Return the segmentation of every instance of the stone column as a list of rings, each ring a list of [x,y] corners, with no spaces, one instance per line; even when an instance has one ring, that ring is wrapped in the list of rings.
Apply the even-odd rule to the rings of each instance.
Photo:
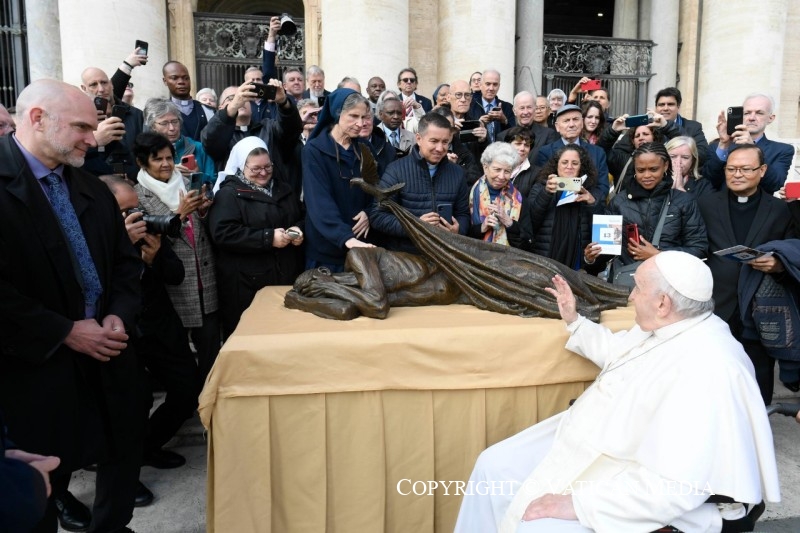
[[[721,110],[729,106],[740,106],[748,93],[759,92],[769,94],[778,102],[782,93],[786,46],[788,10],[789,0],[763,0],[758,3],[758,9],[752,9],[752,3],[746,0],[730,0],[724,3],[712,2],[703,2],[701,41],[699,61],[697,120],[702,121],[706,136],[709,140],[717,138],[716,126],[717,118]],[[778,106],[776,122],[767,129],[767,136],[776,136],[781,124],[781,110]]]
[[[777,104],[779,111],[776,121],[770,129],[777,128],[777,135],[774,131],[770,135],[785,138],[800,139],[800,123],[798,115],[798,102],[800,102],[800,31],[786,31],[783,46],[783,82],[780,87],[781,91],[780,96],[776,95]],[[789,2],[786,28],[800,28],[800,2]]]
[[[700,38],[700,0],[682,0],[680,12],[679,37],[681,49],[678,55],[678,79],[677,86],[682,94],[681,115],[691,119],[695,119],[697,92],[697,81]]]
[[[680,0],[659,0],[651,3],[649,24],[650,28],[650,38],[655,44],[652,55],[652,72],[656,73],[650,80],[648,87],[648,94],[645,107],[651,107],[655,105],[654,98],[659,89],[675,86],[677,69],[679,13]]]
[[[304,11],[305,33],[304,49],[305,69],[312,65],[319,65],[322,61],[321,48],[321,39],[322,35],[321,26],[321,11],[320,0],[304,0]]]
[[[189,72],[192,82],[191,91],[193,95],[198,89],[196,85],[196,61],[193,13],[197,10],[197,0],[169,0],[167,5],[169,24],[169,60],[175,60],[184,64]]]
[[[388,89],[397,89],[396,82],[397,73],[409,62],[409,0],[320,0],[322,32],[321,37],[322,67],[326,75],[326,88],[331,91],[344,76],[355,76],[360,82],[364,91],[370,77],[379,76],[385,80]]]
[[[88,66],[102,68],[110,78],[121,63],[133,50],[137,39],[149,42],[149,64],[134,70],[133,77],[136,107],[142,107],[149,97],[166,96],[167,92],[162,82],[161,66],[167,61],[166,5],[160,0],[138,0],[135,9],[111,9],[107,0],[85,0],[81,2],[61,0],[59,4],[61,51],[65,81],[79,86],[81,72]],[[98,23],[98,18],[86,14],[103,14],[102,24]],[[38,2],[27,2],[34,5]]]
[[[418,84],[416,92],[423,95],[427,98],[431,98],[433,92],[439,84],[451,81],[442,77],[439,69],[442,65],[438,48],[439,44],[440,30],[445,31],[439,23],[440,3],[427,0],[408,0],[408,65],[414,68],[418,75]],[[391,81],[386,79],[387,87],[391,86],[397,90],[397,71]]]
[[[638,39],[643,40],[651,40],[650,31],[650,25],[652,5],[651,0],[640,0],[638,8],[638,20],[642,22],[638,26]]]
[[[516,27],[516,35],[518,39],[516,43],[516,63],[515,94],[522,91],[528,91],[535,95],[541,94],[544,90],[542,83],[544,0],[517,0]]]
[[[447,0],[440,2],[439,10],[439,74],[441,79],[451,81],[458,79],[468,80],[472,72],[492,68],[498,70],[501,74],[500,98],[509,102],[513,100],[515,75],[514,70],[515,32],[516,2],[487,2],[475,0]]]
[[[612,35],[614,38],[633,39],[638,39],[639,15],[639,0],[616,0],[614,4],[614,8],[613,31]]]
[[[60,33],[54,30],[59,27],[59,0],[37,0],[25,2],[25,17],[27,26],[28,53],[30,77],[31,81],[44,78],[63,79],[62,65],[62,46]]]

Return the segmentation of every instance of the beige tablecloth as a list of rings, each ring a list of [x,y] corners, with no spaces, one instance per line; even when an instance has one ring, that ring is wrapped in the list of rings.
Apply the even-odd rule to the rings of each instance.
[[[561,320],[516,318],[461,305],[393,309],[384,321],[362,318],[347,322],[332,321],[282,307],[283,295],[289,287],[268,287],[260,292],[221,351],[200,398],[200,415],[209,435],[207,531],[223,533],[443,532],[452,530],[461,498],[438,487],[432,495],[401,495],[398,488],[406,493],[414,481],[467,480],[477,455],[488,446],[564,409],[594,378],[598,369],[591,363],[563,349],[568,335]],[[633,308],[604,312],[602,321],[615,331],[633,325]]]

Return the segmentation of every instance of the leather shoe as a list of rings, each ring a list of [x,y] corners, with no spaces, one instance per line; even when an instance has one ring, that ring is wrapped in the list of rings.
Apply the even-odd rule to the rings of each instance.
[[[136,507],[144,507],[150,505],[154,499],[154,495],[141,481],[137,482],[137,486],[134,505]]]
[[[186,463],[186,459],[182,456],[174,452],[162,449],[157,449],[151,451],[145,452],[143,456],[143,465],[150,466],[159,469],[170,469],[182,466]]]
[[[89,529],[91,522],[91,513],[87,506],[78,500],[67,490],[65,493],[54,497],[54,501],[57,511],[58,520],[62,529],[72,532],[83,532]]]

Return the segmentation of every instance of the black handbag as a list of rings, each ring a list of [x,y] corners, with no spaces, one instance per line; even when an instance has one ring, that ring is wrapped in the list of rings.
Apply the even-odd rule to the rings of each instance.
[[[635,283],[633,276],[636,270],[643,261],[638,261],[628,264],[623,264],[620,257],[616,257],[611,263],[611,271],[608,279],[611,283],[633,288]],[[656,249],[659,244],[668,209],[671,202],[671,190],[662,207],[659,220],[651,242]]]

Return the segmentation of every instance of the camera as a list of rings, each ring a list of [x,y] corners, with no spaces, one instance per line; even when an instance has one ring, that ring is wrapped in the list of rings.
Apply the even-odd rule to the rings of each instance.
[[[179,215],[149,215],[144,209],[138,208],[133,208],[128,211],[128,215],[135,213],[142,213],[142,219],[146,224],[146,232],[155,235],[166,235],[173,238],[180,238],[182,224]]]

